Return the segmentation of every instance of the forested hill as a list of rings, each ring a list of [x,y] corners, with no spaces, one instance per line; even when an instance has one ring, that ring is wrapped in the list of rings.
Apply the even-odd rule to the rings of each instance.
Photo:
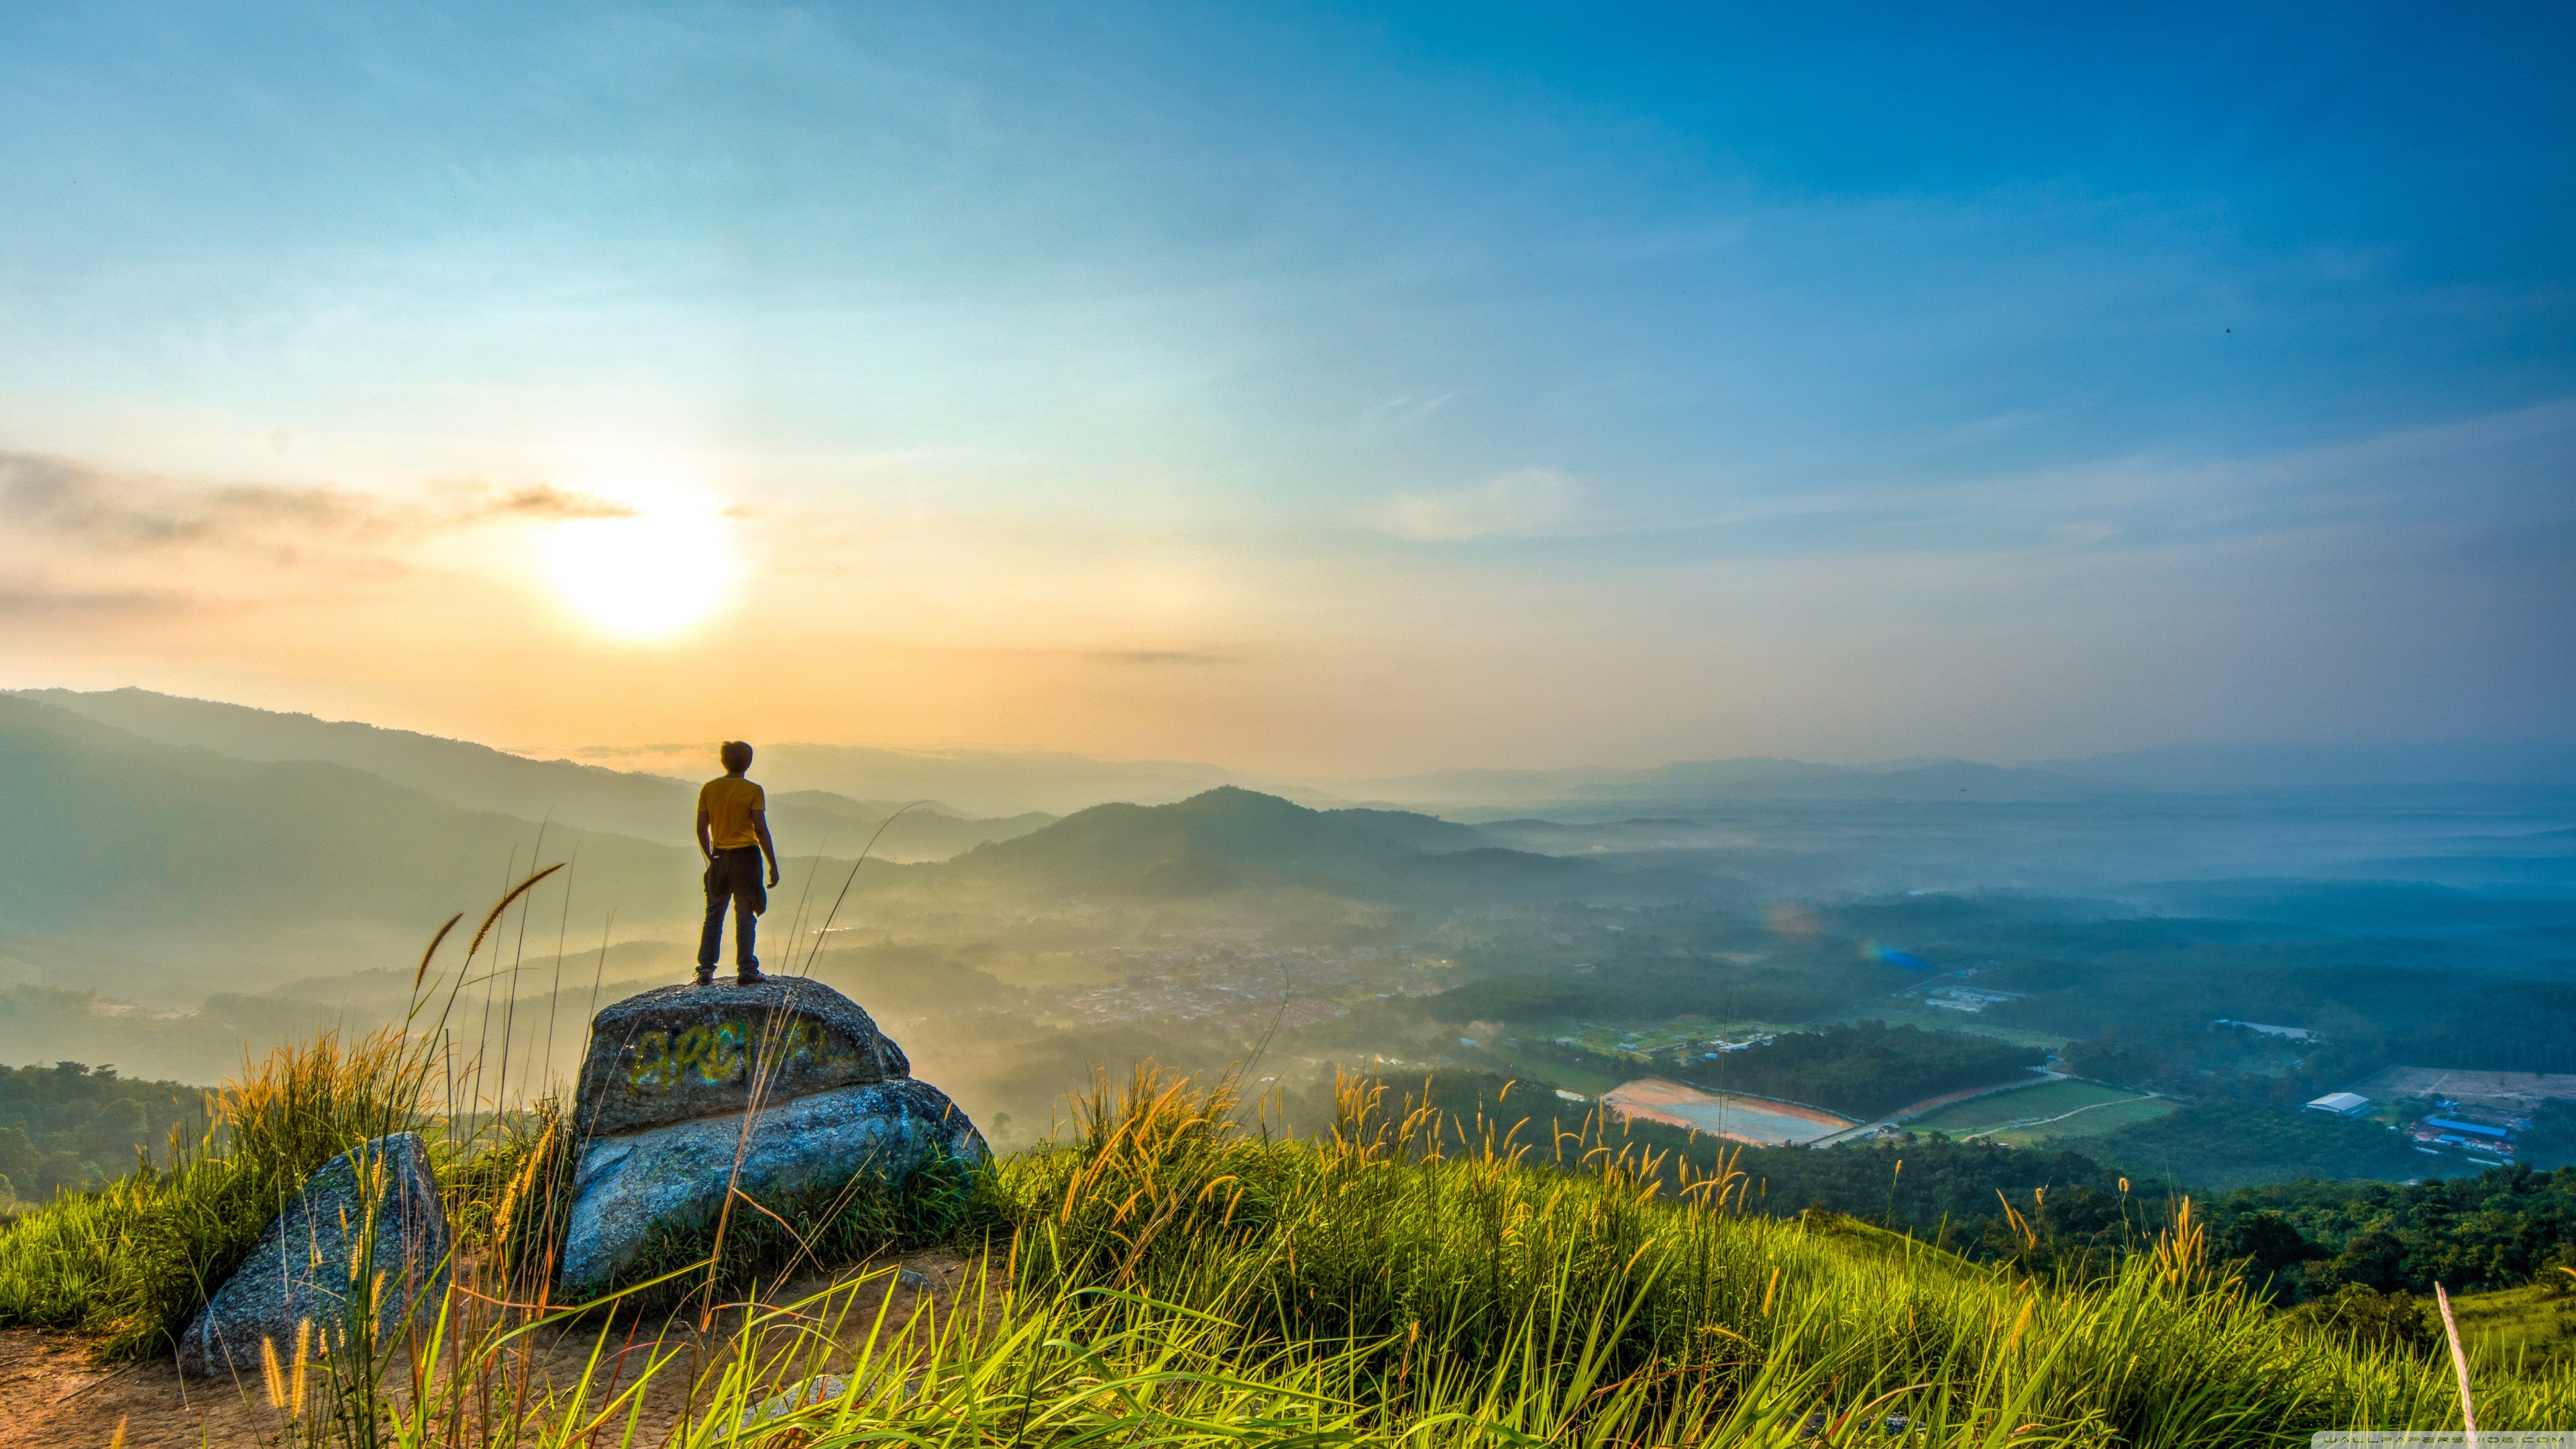
[[[1062,896],[1088,894],[1133,899],[1200,896],[1241,889],[1304,888],[1371,899],[1427,894],[1469,898],[1545,892],[1573,894],[1601,886],[1609,873],[1590,863],[1498,848],[1479,831],[1429,816],[1372,809],[1313,810],[1273,796],[1228,786],[1163,806],[1103,805],[1081,811],[1029,835],[980,847],[936,870],[943,882]]]

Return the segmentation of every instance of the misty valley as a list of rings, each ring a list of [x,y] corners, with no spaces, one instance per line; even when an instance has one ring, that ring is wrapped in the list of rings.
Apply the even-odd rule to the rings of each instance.
[[[786,869],[760,929],[765,969],[819,980],[864,1005],[1008,1153],[1064,1136],[1069,1095],[1142,1062],[1237,1086],[1270,1130],[1309,1138],[1336,1128],[1336,1080],[1369,1079],[1538,1150],[1592,1131],[1665,1153],[1669,1171],[1738,1169],[1760,1213],[1846,1213],[1992,1260],[2079,1252],[2188,1194],[2263,1265],[2282,1302],[2516,1285],[2576,1255],[2576,1164],[2576,792],[2464,785],[2198,789],[2057,771],[1931,764],[1869,773],[1746,761],[1566,786],[1425,780],[1336,797],[1330,782],[1082,777],[1070,756],[1018,784],[1037,808],[989,816],[821,788],[846,781],[781,751],[773,819]],[[696,906],[683,781],[504,755],[468,744],[130,692],[0,698],[0,769],[22,810],[0,892],[0,1173],[21,1205],[99,1185],[204,1127],[196,1090],[319,1030],[354,1039],[413,1010],[420,944],[451,913],[476,914],[539,865],[563,865],[493,922],[492,964],[461,985],[440,1026],[496,1110],[562,1089],[600,1005],[689,977]],[[912,761],[980,801],[1012,802],[986,760]],[[2481,1247],[2442,1216],[2462,1192],[2508,1225]]]

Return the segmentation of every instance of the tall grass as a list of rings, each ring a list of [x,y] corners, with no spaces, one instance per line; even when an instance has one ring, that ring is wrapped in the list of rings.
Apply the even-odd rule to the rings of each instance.
[[[310,1176],[333,1158],[392,1132],[420,1131],[442,1173],[478,1153],[486,1175],[511,1158],[527,1119],[551,1117],[554,1103],[506,1112],[476,1096],[482,1050],[461,1063],[446,1026],[461,992],[499,973],[482,949],[508,910],[557,869],[548,866],[511,887],[488,913],[455,970],[432,975],[435,958],[462,916],[442,925],[422,955],[405,1020],[348,1042],[327,1031],[308,1043],[277,1048],[206,1098],[206,1131],[193,1142],[173,1134],[167,1168],[144,1167],[96,1193],[68,1196],[22,1217],[0,1237],[0,1322],[76,1328],[94,1336],[97,1356],[113,1362],[168,1352],[213,1288],[229,1276]]]
[[[1446,1123],[1373,1083],[1344,1082],[1338,1128],[1312,1149],[1243,1132],[1228,1097],[1144,1071],[1122,1089],[1095,1086],[1065,1148],[1006,1164],[1002,1179],[1022,1218],[1015,1277],[1024,1292],[1062,1293],[1093,1284],[1227,1317],[1261,1342],[1377,1343],[1381,1367],[1403,1383],[1426,1363],[1475,1377],[1514,1403],[1553,1401],[1568,1378],[1629,1386],[1649,1405],[1691,1391],[1736,1398],[1766,1383],[1808,1382],[1835,1412],[1878,1395],[1909,1420],[2001,1430],[2011,1417],[2078,1442],[2210,1446],[2301,1441],[2316,1427],[2457,1425],[2457,1396],[2440,1364],[2337,1342],[2266,1308],[2212,1254],[2188,1208],[2143,1252],[2100,1271],[2028,1278],[1829,1220],[1784,1222],[1741,1214],[1738,1182],[1725,1172],[1663,1192],[1660,1164],[1592,1133],[1524,1144],[1496,1123]],[[2576,1374],[2521,1375],[2490,1358],[2477,1397],[2491,1423],[2555,1428],[2576,1421]]]
[[[2261,1305],[2211,1255],[2185,1212],[2144,1251],[2095,1276],[2020,1277],[1832,1218],[1785,1222],[1746,1216],[1723,1173],[1667,1201],[1650,1164],[1592,1136],[1525,1145],[1492,1124],[1445,1123],[1367,1083],[1345,1083],[1342,1129],[1312,1147],[1245,1131],[1233,1094],[1148,1071],[1081,1101],[1069,1141],[1000,1166],[993,1183],[1017,1231],[973,1272],[960,1302],[891,1315],[873,1280],[734,1314],[730,1341],[704,1361],[673,1444],[794,1444],[1510,1445],[2293,1445],[2318,1427],[2456,1425],[2457,1397],[2437,1363],[2353,1350]],[[615,1335],[603,1332],[583,1374],[571,1375],[516,1425],[532,1444],[563,1445],[639,1423],[639,1380],[599,1381]],[[2554,1427],[2576,1406],[2567,1377],[2522,1378],[2491,1360],[2478,1366],[2480,1408],[2490,1424]],[[691,1374],[697,1363],[665,1355],[641,1375]]]
[[[279,1049],[209,1101],[210,1130],[196,1142],[175,1141],[168,1169],[141,1168],[97,1193],[64,1199],[25,1216],[0,1238],[0,1321],[70,1327],[95,1335],[100,1357],[120,1361],[168,1351],[208,1291],[236,1268],[305,1179],[335,1156],[368,1139],[420,1125],[424,1071],[398,1032],[389,1028],[345,1048],[330,1034],[302,1047]]]

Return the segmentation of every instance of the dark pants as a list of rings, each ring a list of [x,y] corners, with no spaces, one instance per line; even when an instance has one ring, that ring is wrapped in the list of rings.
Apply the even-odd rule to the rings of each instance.
[[[706,909],[698,957],[701,971],[711,971],[719,959],[724,918],[728,903],[734,908],[738,972],[758,969],[755,947],[758,916],[767,908],[762,850],[753,846],[717,850],[705,873]]]

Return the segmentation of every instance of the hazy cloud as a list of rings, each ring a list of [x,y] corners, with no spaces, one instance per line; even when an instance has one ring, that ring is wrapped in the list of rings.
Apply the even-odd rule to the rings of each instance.
[[[506,518],[542,522],[632,515],[625,505],[541,485],[504,488],[473,482],[439,484],[417,499],[399,500],[333,487],[295,487],[261,483],[197,484],[102,469],[65,459],[22,453],[0,453],[0,525],[96,552],[120,552],[198,544],[261,548],[282,560],[301,545],[328,540],[381,543],[451,532]]]
[[[364,521],[364,510],[334,490],[285,488],[269,485],[188,486],[114,475],[62,459],[22,454],[0,454],[0,522],[79,545],[115,550],[221,540],[282,529],[307,532],[341,530]]]
[[[442,485],[440,493],[452,503],[444,518],[449,526],[467,526],[496,518],[521,518],[547,522],[573,520],[635,517],[638,510],[613,500],[573,493],[543,484],[503,490],[476,483]],[[722,510],[723,516],[733,518],[748,516],[748,509],[733,507]]]
[[[1363,521],[1381,532],[1417,542],[1453,541],[1492,536],[1538,536],[1562,531],[1577,518],[1586,495],[1582,484],[1555,469],[1531,468],[1504,474],[1468,487],[1437,493],[1392,495],[1363,511]]]
[[[14,585],[0,588],[0,617],[46,617],[122,615],[165,612],[186,606],[184,597],[164,591],[58,589],[42,586]]]
[[[1212,651],[1090,648],[1027,648],[995,651],[1016,657],[1032,659],[1059,659],[1122,667],[1146,667],[1192,668],[1237,665],[1247,662],[1242,656]]]
[[[1239,659],[1232,656],[1206,652],[1171,650],[1086,650],[1084,657],[1106,663],[1135,666],[1169,666],[1200,667],[1240,663]]]

